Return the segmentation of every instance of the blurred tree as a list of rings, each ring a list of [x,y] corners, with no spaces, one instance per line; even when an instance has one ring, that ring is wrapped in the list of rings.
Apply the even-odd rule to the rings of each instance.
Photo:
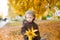
[[[43,15],[47,8],[48,8],[52,9],[57,2],[58,1],[60,0],[9,0],[9,5],[14,8],[18,15],[24,15],[27,10],[34,10],[36,15],[37,20],[40,16],[42,16]]]

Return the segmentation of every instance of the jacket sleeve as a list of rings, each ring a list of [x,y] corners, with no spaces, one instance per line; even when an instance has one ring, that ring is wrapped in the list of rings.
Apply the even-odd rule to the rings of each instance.
[[[21,34],[24,35],[26,31],[26,26],[25,23],[21,29]]]
[[[39,40],[41,39],[39,29],[38,29],[38,25],[35,25],[35,29],[36,29],[39,31],[35,32],[37,35],[36,39]]]

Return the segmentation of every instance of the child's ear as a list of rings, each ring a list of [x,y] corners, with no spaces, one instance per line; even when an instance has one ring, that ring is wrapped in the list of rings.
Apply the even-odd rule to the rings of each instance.
[[[34,22],[35,18],[35,16],[33,20]]]

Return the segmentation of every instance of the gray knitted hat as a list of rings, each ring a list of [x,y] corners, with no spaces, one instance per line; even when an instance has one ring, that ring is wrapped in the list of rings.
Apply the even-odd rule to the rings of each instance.
[[[28,14],[29,14],[35,17],[35,14],[33,10],[30,10],[26,11],[25,15]]]

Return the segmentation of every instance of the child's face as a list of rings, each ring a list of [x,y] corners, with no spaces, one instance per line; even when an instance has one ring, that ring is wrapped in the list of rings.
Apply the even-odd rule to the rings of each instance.
[[[26,19],[28,22],[32,22],[34,18],[33,15],[29,14],[26,14]]]

